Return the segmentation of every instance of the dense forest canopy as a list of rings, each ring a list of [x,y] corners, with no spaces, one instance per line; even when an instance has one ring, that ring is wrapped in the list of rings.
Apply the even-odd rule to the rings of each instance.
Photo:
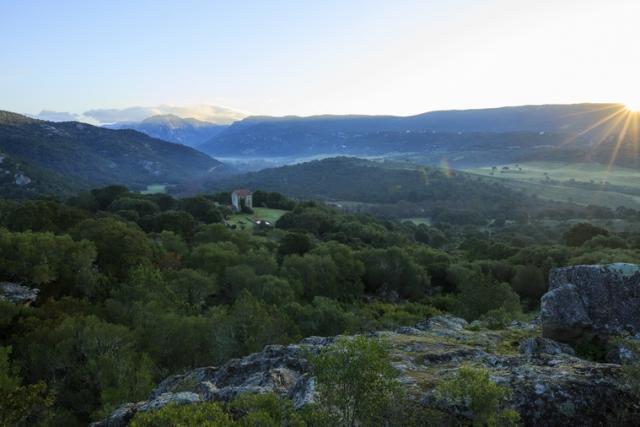
[[[254,191],[254,206],[287,210],[274,227],[234,228],[227,225],[229,193],[213,193],[178,199],[165,194],[143,195],[115,185],[81,193],[65,202],[1,200],[0,206],[0,280],[40,289],[36,304],[24,307],[0,300],[0,364],[7,367],[0,385],[3,396],[22,402],[2,409],[24,424],[81,425],[101,418],[123,402],[143,399],[159,379],[194,367],[212,365],[259,350],[267,344],[294,342],[306,336],[360,332],[411,324],[443,310],[499,327],[536,309],[540,296],[546,291],[549,268],[574,264],[637,260],[640,253],[639,212],[628,209],[541,210],[513,221],[495,217],[459,225],[440,220],[430,226],[343,212],[318,202],[296,201],[275,193]],[[429,174],[410,169],[405,172],[430,180]],[[622,220],[626,225],[623,232],[615,225]]]

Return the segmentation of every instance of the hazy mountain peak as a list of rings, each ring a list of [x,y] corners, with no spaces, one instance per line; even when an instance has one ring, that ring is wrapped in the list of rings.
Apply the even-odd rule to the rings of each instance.
[[[84,115],[97,121],[104,124],[123,122],[139,122],[151,117],[156,116],[172,115],[179,118],[186,119],[194,119],[215,124],[228,124],[246,117],[245,113],[239,112],[226,107],[210,105],[182,106],[160,105],[147,107],[143,106],[137,106],[120,109],[94,109],[84,112]]]

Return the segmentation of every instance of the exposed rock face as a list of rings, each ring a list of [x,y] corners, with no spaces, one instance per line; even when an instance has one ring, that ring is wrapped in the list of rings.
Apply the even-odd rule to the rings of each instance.
[[[604,337],[629,333],[634,336],[640,332],[640,266],[632,264],[612,264],[608,265],[585,265],[554,269],[549,274],[549,290],[541,299],[541,316],[543,336],[562,342],[574,342],[583,337]]]
[[[519,346],[519,349],[522,354],[534,357],[545,354],[550,355],[558,355],[565,354],[575,356],[575,350],[567,344],[559,343],[549,339],[540,337],[535,337],[524,340]]]
[[[14,283],[8,282],[0,282],[0,300],[4,300],[16,304],[28,305],[32,303],[36,300],[39,290],[37,289],[31,288]]]
[[[413,328],[407,327],[370,334],[385,339],[389,344],[394,366],[400,373],[399,381],[411,396],[426,405],[434,404],[433,389],[440,382],[454,375],[463,363],[489,369],[493,380],[511,388],[513,393],[510,403],[518,410],[525,426],[594,426],[608,424],[610,415],[635,402],[619,378],[621,365],[586,361],[573,356],[569,347],[540,337],[540,329],[536,325],[517,323],[502,331],[468,330],[466,321],[450,316],[438,316],[421,322]],[[281,346],[268,346],[261,352],[239,359],[232,360],[220,367],[205,367],[166,379],[152,393],[148,401],[124,405],[95,427],[125,427],[137,411],[153,410],[171,402],[186,404],[215,400],[226,401],[241,393],[257,393],[272,392],[292,398],[298,407],[314,400],[315,382],[310,373],[306,355],[317,352],[334,342],[335,338],[310,337],[295,345]]]

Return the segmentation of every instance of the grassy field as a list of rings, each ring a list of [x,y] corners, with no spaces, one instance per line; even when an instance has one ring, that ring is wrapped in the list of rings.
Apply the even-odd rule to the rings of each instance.
[[[258,208],[254,208],[254,214],[248,214],[240,213],[231,215],[228,220],[229,224],[236,225],[241,228],[253,226],[253,222],[256,220],[261,220],[268,221],[273,224],[283,215],[288,211],[278,209]]]
[[[594,164],[570,164],[554,162],[528,162],[520,164],[498,165],[495,171],[490,167],[465,170],[467,172],[483,176],[489,179],[498,180],[504,184],[530,194],[535,194],[544,199],[562,201],[568,201],[583,205],[591,204],[610,207],[625,206],[640,209],[640,171],[632,169],[616,167],[609,170],[606,165]]]

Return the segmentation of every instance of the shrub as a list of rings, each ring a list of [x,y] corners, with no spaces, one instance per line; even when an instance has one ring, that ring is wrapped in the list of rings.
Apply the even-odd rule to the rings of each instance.
[[[229,416],[218,403],[209,402],[195,405],[183,405],[171,404],[164,407],[159,410],[150,412],[138,412],[130,423],[130,427],[191,427],[195,426],[204,427],[228,427],[237,425]]]
[[[381,425],[399,391],[398,385],[396,381],[397,373],[392,367],[386,346],[380,341],[359,336],[352,339],[342,339],[311,359],[314,374],[316,378],[320,404],[324,410],[335,418],[334,425],[350,427],[356,425],[368,426]]]
[[[513,313],[507,312],[503,307],[499,307],[501,308],[491,310],[484,314],[480,319],[483,323],[484,322],[487,328],[496,330],[500,329],[504,329],[513,319]]]
[[[442,383],[436,388],[435,395],[438,400],[445,405],[463,407],[471,412],[474,427],[487,426],[515,426],[519,424],[520,416],[514,409],[504,409],[506,401],[510,395],[510,390],[506,387],[497,384],[490,379],[488,370],[465,366],[460,369],[455,377]]]

